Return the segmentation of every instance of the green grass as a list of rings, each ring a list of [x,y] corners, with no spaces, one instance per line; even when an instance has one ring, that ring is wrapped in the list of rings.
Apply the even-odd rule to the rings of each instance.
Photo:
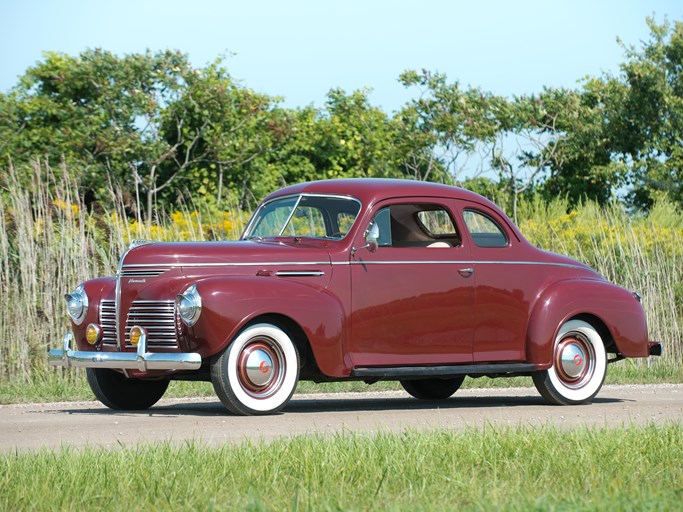
[[[470,430],[460,433],[445,431],[339,435],[333,437],[309,436],[278,440],[271,443],[249,443],[210,448],[193,441],[179,446],[166,443],[122,449],[87,448],[0,455],[0,510],[13,510],[359,510],[678,510],[683,498],[683,425],[672,424],[563,431],[551,427]]]
[[[54,371],[46,375],[40,373],[31,383],[20,383],[9,381],[0,382],[0,404],[72,401],[95,400],[85,380],[83,370],[72,370],[66,372]],[[649,366],[630,359],[608,366],[606,384],[638,384],[683,383],[683,366],[656,363]],[[380,382],[370,385],[356,381],[328,383],[299,382],[296,393],[326,393],[401,390],[400,383],[393,381]],[[202,396],[215,396],[212,384],[205,382],[173,381],[165,395],[166,398],[176,398]],[[533,387],[531,377],[498,378],[494,379],[484,377],[476,379],[466,378],[462,388],[482,388]]]

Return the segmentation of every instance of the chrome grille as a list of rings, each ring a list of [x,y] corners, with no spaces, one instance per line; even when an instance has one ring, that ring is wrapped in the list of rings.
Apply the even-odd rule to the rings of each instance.
[[[103,331],[103,335],[102,344],[109,346],[117,346],[116,337],[116,315],[115,300],[101,300],[99,315],[100,316],[99,321]]]
[[[125,330],[126,347],[132,347],[129,338],[131,328],[136,324],[148,330],[148,339],[147,344],[148,348],[177,348],[178,344],[176,324],[175,303],[174,299],[165,301],[134,301],[128,313]],[[117,347],[116,336],[116,315],[115,300],[102,300],[100,306],[100,324],[103,330],[103,345]]]
[[[160,275],[169,270],[172,267],[144,267],[128,266],[124,265],[121,271],[121,277],[155,277]]]
[[[159,301],[142,301],[133,301],[127,317],[125,332],[126,346],[131,347],[129,336],[131,328],[135,325],[143,326],[148,332],[148,338],[147,343],[150,348],[156,347],[173,348],[177,348],[178,345],[176,325],[175,304],[175,300]]]

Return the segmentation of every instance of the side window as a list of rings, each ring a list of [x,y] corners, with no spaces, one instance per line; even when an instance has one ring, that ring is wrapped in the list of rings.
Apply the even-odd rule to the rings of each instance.
[[[354,221],[355,221],[356,215],[349,212],[337,212],[337,224],[340,236],[342,237],[346,235],[352,226]]]
[[[452,218],[446,209],[438,205],[432,204],[398,204],[383,208],[375,215],[374,220],[379,229],[378,247],[412,247],[449,248],[460,244],[460,238]]]
[[[443,209],[436,209],[434,210],[425,210],[417,212],[417,218],[423,230],[434,238],[456,236],[456,232],[455,227],[448,213]]]
[[[499,248],[508,246],[508,237],[502,229],[494,220],[484,213],[474,210],[467,209],[463,211],[463,217],[466,225],[474,242],[478,247],[487,248]]]
[[[378,226],[379,230],[378,246],[383,247],[391,247],[392,245],[391,227],[390,216],[390,206],[379,211],[375,217],[375,222]]]

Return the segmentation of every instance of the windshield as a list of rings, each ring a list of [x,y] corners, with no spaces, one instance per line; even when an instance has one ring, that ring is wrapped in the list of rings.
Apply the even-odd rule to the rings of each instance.
[[[304,237],[328,239],[342,239],[348,232],[353,224],[360,209],[360,204],[356,199],[341,197],[309,195],[301,195],[279,198],[264,204],[257,210],[244,235],[243,239],[268,238],[281,236],[290,237]]]

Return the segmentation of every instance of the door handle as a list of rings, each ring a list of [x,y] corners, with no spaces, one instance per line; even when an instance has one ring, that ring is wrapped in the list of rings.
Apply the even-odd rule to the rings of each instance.
[[[458,271],[461,276],[466,278],[471,276],[474,272],[474,268],[468,267],[470,268],[463,268],[458,270]]]

